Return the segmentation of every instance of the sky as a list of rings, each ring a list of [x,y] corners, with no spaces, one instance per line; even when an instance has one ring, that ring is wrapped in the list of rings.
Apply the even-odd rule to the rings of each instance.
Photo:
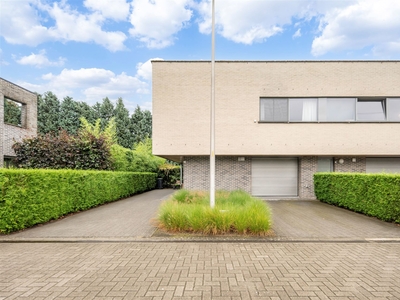
[[[137,105],[151,111],[151,60],[211,60],[211,0],[63,0],[59,1],[37,0],[0,0],[0,77],[40,94],[51,91],[61,100],[67,96],[92,105],[106,97],[115,102],[121,96],[125,105],[132,113]],[[215,59],[222,60],[400,60],[400,0],[215,0],[216,22]]]

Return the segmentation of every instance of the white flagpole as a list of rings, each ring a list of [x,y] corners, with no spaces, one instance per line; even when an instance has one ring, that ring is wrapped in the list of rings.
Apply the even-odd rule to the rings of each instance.
[[[212,0],[212,49],[211,72],[211,118],[210,131],[211,129],[210,136],[210,195],[210,205],[213,209],[215,205],[215,0]]]

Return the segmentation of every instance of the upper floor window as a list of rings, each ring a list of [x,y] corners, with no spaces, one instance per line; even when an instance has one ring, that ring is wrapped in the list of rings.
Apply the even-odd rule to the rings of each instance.
[[[392,122],[400,122],[400,98],[307,98],[260,98],[260,121],[271,122],[383,122],[387,121]]]
[[[23,104],[20,103],[8,98],[4,97],[4,123],[22,127],[22,118]]]

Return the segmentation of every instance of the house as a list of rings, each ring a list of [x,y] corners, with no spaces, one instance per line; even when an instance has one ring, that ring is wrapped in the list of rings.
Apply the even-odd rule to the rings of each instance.
[[[33,93],[0,77],[0,100],[2,104],[0,107],[0,167],[7,166],[9,165],[11,160],[15,155],[12,146],[15,141],[22,141],[22,138],[36,136],[37,134],[37,95]]]
[[[242,189],[256,196],[307,199],[315,198],[313,187],[313,173],[321,171],[344,172],[400,172],[400,61],[216,61],[215,66],[215,130],[216,188],[225,190]],[[153,154],[183,163],[183,184],[186,189],[209,190],[211,68],[211,63],[206,61],[153,61]]]

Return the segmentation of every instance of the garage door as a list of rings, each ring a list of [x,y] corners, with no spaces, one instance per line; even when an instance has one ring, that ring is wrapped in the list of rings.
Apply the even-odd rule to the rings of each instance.
[[[287,196],[298,196],[298,162],[297,158],[260,158],[258,159],[252,159],[252,194],[255,196],[276,196],[280,197]]]
[[[400,158],[367,158],[366,161],[366,172],[369,173],[378,173],[382,172],[389,173],[400,173]]]

